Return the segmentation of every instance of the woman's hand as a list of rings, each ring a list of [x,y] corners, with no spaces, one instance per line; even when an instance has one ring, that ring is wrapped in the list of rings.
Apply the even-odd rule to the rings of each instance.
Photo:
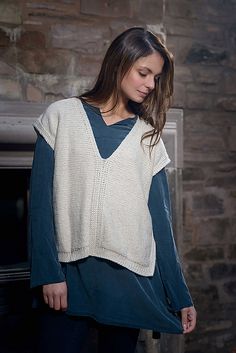
[[[43,285],[43,297],[46,304],[51,308],[57,310],[66,310],[67,308],[67,287],[66,282],[62,282],[58,283],[55,283],[51,284]]]
[[[195,309],[194,306],[190,306],[192,307],[188,307],[181,309],[181,317],[182,325],[184,330],[183,333],[189,333],[194,330],[194,329],[196,325],[196,320],[197,314]]]

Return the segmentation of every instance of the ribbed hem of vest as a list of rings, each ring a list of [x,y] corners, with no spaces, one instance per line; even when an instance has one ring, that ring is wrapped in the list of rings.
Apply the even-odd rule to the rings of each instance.
[[[94,256],[106,259],[116,263],[122,266],[139,275],[148,277],[153,276],[155,268],[155,263],[156,259],[154,258],[148,266],[145,266],[128,259],[122,255],[107,249],[103,248],[97,248],[92,251],[88,248],[84,248],[78,250],[71,253],[62,252],[58,251],[58,257],[60,262],[71,262],[79,260],[85,258],[89,256]]]

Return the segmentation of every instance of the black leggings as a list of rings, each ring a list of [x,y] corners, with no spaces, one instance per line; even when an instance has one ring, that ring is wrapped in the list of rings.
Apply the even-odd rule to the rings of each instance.
[[[86,317],[81,317],[69,316],[62,312],[58,312],[50,309],[45,312],[38,313],[36,343],[36,353],[117,353],[134,353],[138,338],[140,329],[115,326],[101,324],[90,318]],[[97,342],[95,350],[90,348],[91,351],[85,348],[89,346],[89,334],[94,327],[97,333]]]

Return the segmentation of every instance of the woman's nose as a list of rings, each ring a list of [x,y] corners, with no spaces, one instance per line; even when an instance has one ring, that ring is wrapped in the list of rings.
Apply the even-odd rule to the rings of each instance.
[[[152,77],[150,77],[147,79],[146,86],[149,90],[153,90],[155,87],[155,79]]]

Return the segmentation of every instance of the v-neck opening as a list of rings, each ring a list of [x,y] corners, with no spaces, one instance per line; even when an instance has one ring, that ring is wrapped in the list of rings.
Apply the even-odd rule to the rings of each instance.
[[[102,115],[100,108],[96,107],[89,103],[84,100],[82,100],[85,104],[92,108],[100,118],[105,126],[108,128],[127,120],[133,119],[137,120],[137,115],[131,116],[120,120],[112,124],[107,124]]]
[[[105,162],[107,162],[113,159],[123,148],[123,147],[132,136],[135,130],[136,130],[138,126],[139,119],[138,116],[134,124],[128,133],[117,147],[109,157],[105,158],[102,157],[98,147],[94,133],[88,116],[86,111],[84,108],[82,103],[80,99],[76,98],[75,99],[77,100],[76,105],[79,111],[84,116],[82,116],[85,126],[86,126],[89,137],[92,143],[93,148],[98,158]],[[125,120],[130,119],[129,117]],[[108,127],[105,123],[104,121],[104,124]],[[80,110],[79,108],[81,108],[81,112]]]
[[[137,116],[131,117],[126,118],[118,121],[112,124],[107,124],[101,114],[100,115],[101,119],[104,125],[108,128],[114,126],[123,122],[126,121],[133,119],[136,120],[137,118]]]
[[[137,118],[137,116],[132,117],[128,117],[124,119],[122,119],[112,124],[107,124],[104,119],[100,111],[100,114],[99,114],[102,121],[105,126],[106,127],[108,128],[114,126],[123,122],[126,121],[133,119],[136,120]]]

